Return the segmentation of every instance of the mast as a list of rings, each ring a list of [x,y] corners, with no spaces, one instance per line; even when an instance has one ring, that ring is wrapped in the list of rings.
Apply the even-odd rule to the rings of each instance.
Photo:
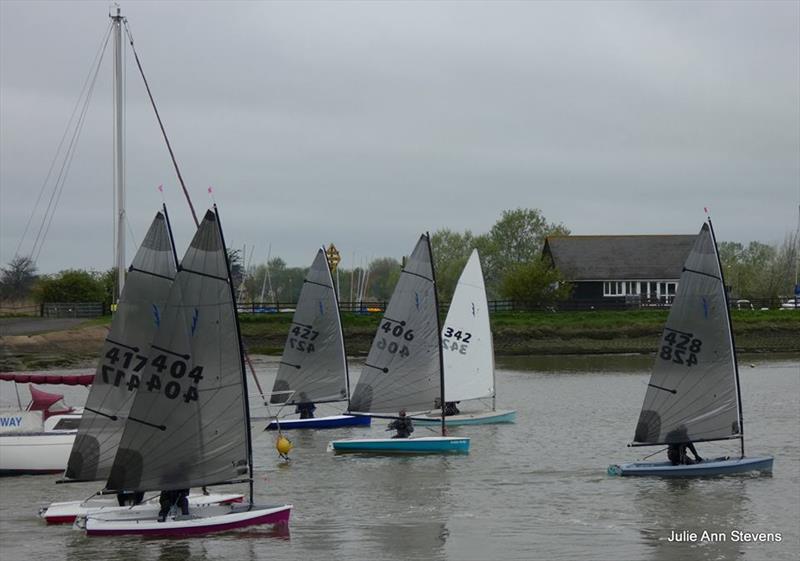
[[[731,345],[731,350],[734,366],[737,397],[737,403],[739,422],[739,434],[741,450],[741,458],[745,457],[744,444],[743,415],[738,362],[730,314],[730,305],[727,290],[725,285],[724,276],[713,225],[709,215],[708,222],[720,274],[720,281],[724,295],[725,309],[725,315],[728,323]]]
[[[446,409],[445,396],[445,388],[444,369],[442,348],[441,323],[439,315],[439,306],[438,293],[434,263],[430,239],[430,235],[427,231],[425,235],[428,248],[432,277],[435,306],[436,326],[437,324],[436,332],[438,336],[438,349],[440,376],[440,394],[441,416],[441,428],[442,436],[446,436],[446,430],[445,413]]]
[[[216,205],[213,208],[223,247],[223,251],[228,274],[228,283],[232,300],[236,327],[236,331],[239,347],[240,370],[243,388],[244,422],[246,435],[249,477],[249,506],[251,509],[253,505],[254,489],[254,476],[252,442],[250,422],[250,418],[249,401],[247,387],[247,380],[245,364],[245,352],[242,340],[238,316],[238,309],[235,291],[233,287],[230,268],[230,261],[228,255],[227,248]],[[255,371],[253,371],[253,376],[255,379]]]
[[[112,10],[109,16],[112,20],[114,40],[114,106],[115,110],[114,133],[114,180],[117,199],[116,234],[116,265],[118,278],[117,285],[116,301],[118,301],[122,293],[125,277],[125,223],[126,215],[125,204],[123,127],[123,86],[122,65],[123,61],[122,30],[124,19],[121,15],[121,9],[117,4],[115,16]]]

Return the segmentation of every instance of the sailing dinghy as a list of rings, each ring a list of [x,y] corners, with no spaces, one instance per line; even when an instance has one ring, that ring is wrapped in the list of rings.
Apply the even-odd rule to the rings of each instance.
[[[73,444],[69,453],[63,482],[105,481],[109,475],[134,397],[142,385],[143,370],[147,362],[149,349],[176,273],[176,258],[167,214],[165,207],[162,212],[157,213],[128,271],[127,277],[94,377]],[[94,497],[87,500],[68,501],[52,503],[40,509],[39,514],[48,524],[72,523],[77,517],[93,513],[120,511],[159,511],[157,501],[148,501],[135,506],[120,506],[117,499]],[[190,507],[242,501],[244,497],[239,493],[209,494],[198,493],[189,495]]]
[[[129,511],[91,514],[76,521],[91,537],[130,534],[172,536],[203,534],[262,524],[284,524],[288,521],[292,505],[257,506],[253,504],[253,470],[247,386],[235,299],[228,260],[217,211],[215,207],[206,213],[182,261],[169,293],[139,378],[140,387],[134,398],[106,484],[105,492],[149,492],[249,482],[249,499],[246,503],[209,506],[193,510],[187,515],[170,514],[163,523],[158,521],[157,513]],[[129,383],[133,377],[125,373],[119,383]]]
[[[351,413],[384,418],[396,418],[400,410],[428,412],[437,402],[441,407],[442,436],[426,437],[337,440],[329,443],[328,449],[337,452],[386,453],[464,453],[469,451],[470,438],[445,437],[444,410],[445,382],[439,333],[438,302],[429,235],[422,235],[404,267],[379,327],[350,403]]]
[[[684,266],[674,301],[670,310],[636,430],[632,446],[653,446],[680,443],[740,439],[741,457],[707,459],[688,465],[673,465],[669,462],[640,462],[608,466],[609,475],[679,477],[722,475],[753,471],[772,472],[772,456],[745,457],[741,396],[738,367],[729,313],[729,306],[713,228],[710,219],[703,226]]]
[[[447,403],[491,398],[491,410],[464,411],[454,415],[445,415],[445,422],[447,426],[482,424],[513,423],[517,412],[513,410],[496,410],[496,392],[493,345],[484,280],[478,250],[474,249],[458,281],[442,332],[442,346]],[[422,425],[439,424],[441,415],[437,412],[424,415],[416,423]]]
[[[337,296],[324,248],[320,248],[304,281],[273,387],[270,403],[296,407],[315,404],[349,402],[350,389],[346,356]],[[370,417],[342,414],[311,418],[286,418],[271,421],[265,430],[310,429],[321,429],[357,425],[370,425]]]

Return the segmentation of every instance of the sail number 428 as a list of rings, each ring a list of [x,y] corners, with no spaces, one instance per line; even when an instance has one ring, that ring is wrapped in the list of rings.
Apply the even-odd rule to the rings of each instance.
[[[669,331],[664,338],[664,343],[661,348],[658,356],[663,360],[669,361],[678,364],[685,364],[688,368],[698,363],[697,354],[701,351],[702,341],[697,338],[693,338],[691,334],[687,334],[673,331]]]

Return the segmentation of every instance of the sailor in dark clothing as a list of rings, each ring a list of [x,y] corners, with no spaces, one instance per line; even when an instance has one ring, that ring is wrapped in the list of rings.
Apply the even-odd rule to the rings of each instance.
[[[170,490],[162,491],[160,497],[160,509],[158,517],[158,522],[164,522],[172,507],[177,505],[181,510],[181,514],[185,516],[189,514],[188,501],[189,489],[181,489],[177,490]]]
[[[672,465],[689,465],[701,462],[702,458],[698,454],[693,444],[690,442],[675,443],[671,443],[668,445],[667,456]],[[688,457],[687,448],[694,456],[694,460]]]
[[[316,408],[313,402],[303,402],[296,405],[295,413],[300,413],[300,419],[309,419],[314,418],[314,412]]]
[[[444,415],[447,416],[457,415],[461,413],[457,406],[459,402],[455,402],[447,401],[445,404],[445,408]]]
[[[396,435],[391,438],[408,438],[414,430],[411,419],[406,416],[405,410],[401,410],[399,413],[399,418],[391,422],[388,426],[387,430],[396,430]]]

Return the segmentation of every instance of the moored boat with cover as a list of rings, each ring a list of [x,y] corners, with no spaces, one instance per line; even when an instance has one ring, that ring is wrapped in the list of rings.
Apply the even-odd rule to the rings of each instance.
[[[464,453],[469,451],[469,438],[447,437],[444,423],[445,383],[440,340],[441,327],[439,323],[436,284],[429,237],[425,234],[421,236],[412,253],[406,261],[378,329],[350,403],[351,414],[393,419],[402,411],[429,411],[438,404],[441,409],[441,422],[442,433],[441,437],[425,437],[337,440],[329,443],[329,450],[337,452],[384,453]]]
[[[631,446],[676,445],[734,439],[740,440],[740,458],[703,459],[698,463],[674,465],[670,462],[640,462],[610,465],[607,470],[610,475],[634,476],[686,477],[721,475],[751,471],[772,472],[772,456],[745,457],[742,408],[738,366],[729,313],[729,306],[713,228],[710,219],[703,226],[687,258],[662,336],[655,363]]]
[[[325,250],[320,248],[305,278],[291,324],[270,398],[270,404],[314,410],[317,404],[349,402],[350,388],[346,355],[337,296]],[[269,423],[265,430],[318,429],[370,424],[370,417],[337,414],[328,416],[308,418],[277,418]]]
[[[262,524],[284,524],[288,521],[292,505],[257,506],[253,502],[253,463],[243,351],[227,254],[217,212],[215,208],[206,213],[181,263],[139,376],[140,387],[134,398],[106,484],[106,493],[141,493],[178,490],[224,484],[249,483],[249,500],[240,504],[209,506],[182,514],[169,514],[163,522],[150,512],[118,512],[89,515],[75,522],[89,535],[102,536],[133,534],[167,536],[203,534]],[[119,384],[130,383],[133,374],[124,372]]]

